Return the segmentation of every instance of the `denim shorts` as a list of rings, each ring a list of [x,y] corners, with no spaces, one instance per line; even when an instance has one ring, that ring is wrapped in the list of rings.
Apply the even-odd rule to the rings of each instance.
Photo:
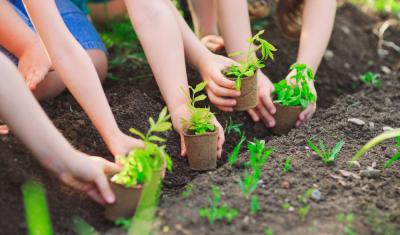
[[[74,4],[69,0],[55,0],[58,9],[60,13],[65,24],[70,32],[85,50],[95,49],[100,50],[106,53],[106,49],[99,35],[94,27],[88,19],[81,9],[80,9]],[[34,31],[33,25],[24,7],[22,0],[9,0],[18,14],[29,27]],[[18,58],[17,58],[3,47],[0,46],[0,52],[2,52],[6,55],[16,64],[18,63]]]

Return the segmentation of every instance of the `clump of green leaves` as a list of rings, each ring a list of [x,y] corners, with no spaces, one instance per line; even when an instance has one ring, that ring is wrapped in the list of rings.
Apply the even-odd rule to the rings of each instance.
[[[224,73],[226,76],[236,78],[235,83],[235,87],[237,91],[241,89],[241,78],[251,77],[255,74],[257,70],[265,67],[263,61],[269,58],[273,60],[273,52],[277,50],[272,44],[265,40],[260,37],[264,32],[263,30],[247,40],[249,44],[249,48],[247,52],[247,56],[245,61],[241,61],[239,65],[231,65]],[[242,54],[244,52],[237,52],[229,55],[230,57],[234,57]],[[261,58],[256,57],[256,53],[256,52],[261,51]]]
[[[377,136],[371,140],[360,149],[355,155],[352,159],[352,162],[357,160],[365,153],[375,146],[388,139],[390,139],[394,138],[395,140],[395,146],[398,150],[396,154],[389,159],[384,165],[384,168],[387,168],[391,166],[395,162],[400,159],[400,128],[389,131],[387,131]]]
[[[203,94],[197,95],[202,91],[203,91],[207,83],[206,81],[200,83],[194,88],[190,86],[189,89],[191,91],[190,94],[184,91],[183,91],[189,101],[188,106],[191,115],[190,119],[182,119],[184,125],[189,133],[193,133],[197,135],[201,135],[207,132],[212,132],[216,131],[216,126],[213,124],[214,114],[211,112],[209,107],[205,108],[198,108],[195,106],[197,102],[205,100],[207,96]]]
[[[161,146],[157,145],[157,142],[161,143],[167,141],[154,133],[161,133],[172,129],[172,125],[169,121],[170,117],[167,112],[167,108],[164,108],[160,114],[157,121],[150,117],[149,120],[150,127],[146,134],[143,133],[133,128],[130,128],[130,132],[140,137],[144,142],[144,148],[136,148],[130,151],[127,155],[120,158],[120,162],[122,165],[122,170],[112,177],[111,181],[115,183],[123,185],[126,187],[132,187],[150,180],[153,174],[153,171],[165,167],[168,171],[172,171],[172,162],[170,157],[165,150],[165,145]]]
[[[287,173],[292,169],[292,159],[293,158],[290,157],[286,158],[286,159],[284,163],[284,172]]]
[[[330,164],[334,162],[345,143],[343,140],[342,140],[335,144],[336,145],[332,148],[326,148],[324,142],[321,140],[319,140],[320,149],[310,140],[307,140],[307,143],[311,148],[322,160],[325,164]]]
[[[308,68],[306,64],[293,64],[290,68],[291,71],[295,70],[297,72],[291,78],[294,82],[289,82],[285,79],[277,83],[274,83],[275,90],[273,92],[275,96],[274,102],[282,105],[283,106],[300,106],[305,110],[309,104],[315,104],[316,100],[316,95],[312,91],[310,87],[309,82],[315,80],[313,72],[311,68]]]
[[[220,205],[221,197],[221,193],[218,187],[214,186],[212,186],[213,198],[208,197],[208,202],[210,203],[210,207],[206,208],[200,208],[198,212],[201,217],[206,217],[208,220],[210,224],[214,224],[216,220],[221,220],[225,219],[229,222],[230,222],[237,216],[238,212],[239,211],[235,208],[231,208],[226,205],[227,204]]]
[[[241,130],[241,129],[243,126],[243,124],[238,124],[234,123],[231,117],[229,117],[229,121],[226,124],[224,130],[225,128],[225,133],[229,135],[230,133],[231,135],[231,132],[235,133],[240,136],[244,135],[243,134]]]
[[[344,234],[349,235],[357,235],[357,233],[353,231],[353,227],[354,215],[353,213],[344,214],[346,213],[341,213],[336,215],[336,220],[341,223],[344,224]]]
[[[360,76],[360,80],[365,84],[372,87],[379,88],[381,87],[381,80],[379,80],[379,75],[372,72],[368,72],[365,74]]]

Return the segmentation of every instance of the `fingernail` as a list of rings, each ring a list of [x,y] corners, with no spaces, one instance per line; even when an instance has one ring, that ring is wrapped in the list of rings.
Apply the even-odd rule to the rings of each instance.
[[[270,121],[269,124],[270,127],[272,127],[276,124],[275,123],[274,121]]]
[[[271,111],[272,114],[275,114],[276,112],[276,108],[272,108]]]
[[[106,199],[109,204],[114,203],[115,199],[114,195],[109,195]]]

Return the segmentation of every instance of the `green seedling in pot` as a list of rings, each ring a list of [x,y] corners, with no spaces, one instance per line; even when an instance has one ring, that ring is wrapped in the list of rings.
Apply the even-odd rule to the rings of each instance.
[[[184,126],[186,126],[188,131],[193,133],[199,135],[203,134],[207,132],[213,132],[216,130],[216,126],[213,124],[214,114],[211,112],[209,107],[205,108],[200,108],[196,107],[196,103],[204,100],[208,97],[203,94],[197,94],[203,91],[207,83],[206,81],[198,84],[195,88],[189,87],[191,95],[185,92],[184,93],[189,100],[188,106],[191,116],[189,119],[182,119]]]
[[[325,164],[329,164],[333,163],[336,159],[338,155],[345,143],[343,140],[342,140],[335,144],[336,145],[332,148],[326,148],[324,143],[321,139],[319,142],[320,148],[317,147],[311,140],[307,140],[307,143],[310,147],[322,160]]]
[[[290,70],[294,70],[297,72],[291,78],[294,82],[289,82],[284,79],[279,82],[274,84],[275,89],[273,93],[275,96],[274,102],[282,105],[283,106],[300,106],[305,110],[309,104],[315,104],[316,100],[316,96],[312,91],[308,83],[315,80],[313,72],[311,68],[308,68],[306,64],[293,64],[290,68]]]
[[[212,186],[212,188],[213,198],[208,197],[208,201],[211,205],[207,208],[200,208],[198,211],[200,217],[205,217],[207,218],[209,223],[213,224],[218,220],[222,220],[224,219],[230,222],[237,216],[238,212],[239,211],[235,208],[231,208],[226,205],[227,204],[220,205],[221,197],[221,193],[218,187],[214,186]]]
[[[292,167],[292,159],[293,158],[289,157],[285,160],[284,165],[284,172],[287,173],[290,171],[291,171]]]
[[[170,117],[167,112],[167,108],[164,108],[160,114],[157,121],[150,117],[149,120],[150,127],[146,134],[143,133],[133,128],[128,129],[131,133],[140,137],[144,142],[144,148],[136,148],[130,151],[128,155],[120,158],[119,160],[122,166],[122,170],[111,178],[112,182],[128,187],[132,187],[143,183],[147,180],[151,179],[154,170],[160,169],[164,167],[170,172],[172,169],[172,162],[170,157],[165,150],[166,145],[160,146],[155,143],[164,143],[166,140],[154,134],[157,133],[161,133],[172,129],[172,125],[169,121]]]
[[[352,159],[351,163],[358,160],[361,156],[367,152],[375,146],[388,139],[390,139],[394,138],[395,140],[395,146],[398,150],[396,154],[389,159],[384,165],[384,168],[388,168],[398,160],[400,159],[400,128],[389,131],[387,131],[377,136],[371,140],[360,149],[355,155]]]
[[[365,84],[372,87],[379,88],[381,87],[381,80],[379,80],[379,75],[372,72],[368,72],[365,74],[360,76],[360,80]]]
[[[232,65],[223,73],[229,77],[236,78],[235,82],[235,86],[236,90],[241,90],[241,79],[246,77],[250,77],[254,76],[257,70],[265,67],[263,61],[269,58],[273,60],[273,54],[277,49],[271,44],[265,40],[260,37],[264,32],[263,30],[252,37],[248,39],[249,47],[247,53],[246,60],[239,63],[239,65]],[[235,57],[242,54],[244,52],[236,52],[229,55],[231,57]],[[258,58],[255,54],[259,51],[261,51],[261,58]]]

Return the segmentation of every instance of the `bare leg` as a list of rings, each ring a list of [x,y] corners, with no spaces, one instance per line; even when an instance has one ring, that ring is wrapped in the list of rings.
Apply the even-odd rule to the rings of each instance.
[[[36,90],[33,92],[35,96],[38,100],[42,100],[49,99],[55,97],[65,90],[65,86],[59,75],[54,71],[49,73],[43,81],[38,85]],[[93,63],[95,67],[101,82],[104,82],[106,78],[108,66],[107,62],[107,58],[106,54],[102,51],[93,49],[95,50],[88,50],[87,52]],[[84,79],[86,78],[81,78]]]
[[[214,52],[218,51],[224,47],[224,42],[219,35],[217,23],[217,19],[216,4],[215,0],[188,0],[188,2],[196,34],[203,44],[209,49]]]

